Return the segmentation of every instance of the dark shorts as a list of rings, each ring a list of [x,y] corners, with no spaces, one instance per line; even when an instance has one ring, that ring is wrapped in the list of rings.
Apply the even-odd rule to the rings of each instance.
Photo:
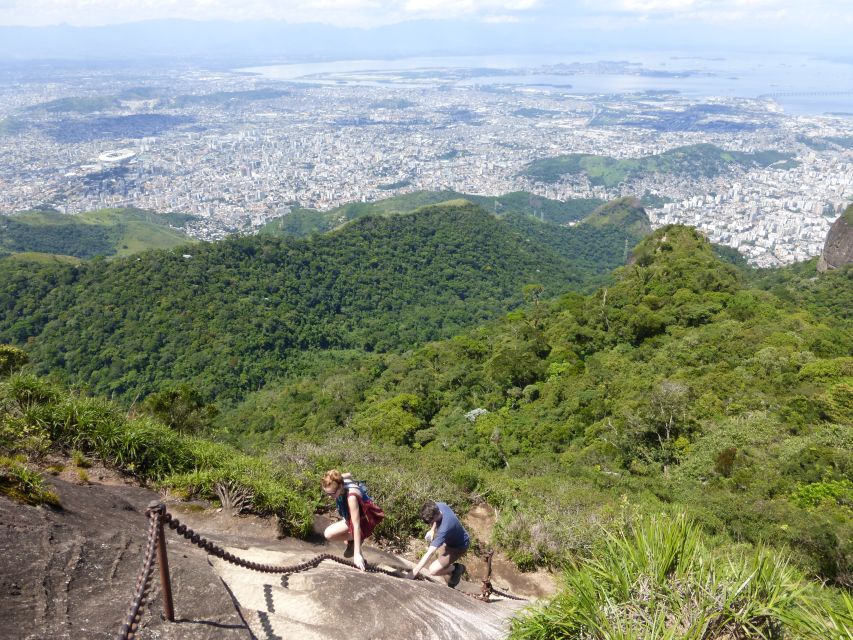
[[[451,564],[455,562],[464,555],[467,551],[467,547],[452,547],[445,545],[444,549],[441,554],[441,556],[448,556],[449,560],[448,564]]]

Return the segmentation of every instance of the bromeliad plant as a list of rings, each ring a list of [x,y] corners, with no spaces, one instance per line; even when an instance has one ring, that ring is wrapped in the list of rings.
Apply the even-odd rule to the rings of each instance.
[[[14,374],[0,383],[0,456],[12,454],[22,456],[16,461],[0,457],[0,493],[35,504],[51,501],[51,491],[41,488],[41,475],[27,467],[23,461],[40,459],[49,451],[62,452],[73,457],[76,464],[91,457],[146,482],[189,496],[216,499],[216,484],[228,481],[251,494],[251,509],[259,513],[277,516],[283,533],[305,536],[310,532],[314,502],[299,493],[292,475],[281,471],[268,460],[255,458],[237,452],[233,447],[180,433],[150,416],[129,417],[116,405],[108,401],[71,394],[34,375]],[[84,469],[79,467],[78,473],[81,484],[89,479]]]
[[[697,526],[682,516],[673,518],[651,518],[640,522],[627,533],[607,536],[605,544],[594,556],[567,569],[563,589],[551,602],[513,621],[512,640],[547,640],[566,639],[589,640],[721,640],[733,639],[828,638],[849,639],[842,634],[845,612],[835,611],[835,623],[828,611],[829,591],[809,584],[785,559],[768,549],[734,550],[727,554],[708,548]]]
[[[0,495],[4,495],[10,498],[33,506],[44,505],[55,507],[60,507],[58,495],[50,486],[46,484],[43,477],[39,472],[28,467],[23,456],[8,457],[0,455]]]

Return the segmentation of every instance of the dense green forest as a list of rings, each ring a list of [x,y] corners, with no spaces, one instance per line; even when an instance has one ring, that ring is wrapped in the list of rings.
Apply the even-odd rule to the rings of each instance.
[[[0,250],[13,253],[29,252],[70,256],[85,259],[101,256],[127,255],[148,249],[175,247],[193,242],[184,232],[175,227],[185,225],[188,216],[177,214],[155,214],[135,209],[104,209],[76,215],[65,215],[52,211],[36,211],[0,217]]]
[[[618,159],[590,154],[572,154],[533,161],[525,170],[523,174],[537,181],[547,183],[557,182],[565,175],[585,174],[593,185],[603,185],[611,188],[642,175],[652,173],[683,174],[695,177],[713,177],[719,175],[732,166],[746,168],[763,167],[782,162],[793,163],[792,155],[774,151],[749,153],[724,150],[711,144],[695,144],[670,150],[661,154],[632,159]]]
[[[167,250],[73,267],[2,266],[0,304],[4,312],[1,338],[27,349],[0,348],[0,490],[47,502],[29,465],[49,450],[81,451],[188,497],[215,499],[215,484],[226,481],[249,489],[255,511],[278,515],[284,531],[303,535],[320,500],[317,478],[328,467],[346,468],[367,481],[388,515],[375,535],[393,548],[422,533],[416,512],[423,498],[443,498],[461,511],[485,500],[498,516],[489,543],[522,567],[565,569],[565,588],[554,600],[517,619],[514,638],[845,638],[853,623],[853,312],[853,267],[817,275],[815,261],[775,270],[754,270],[685,226],[660,228],[631,250],[629,261],[591,293],[583,293],[574,264],[591,264],[599,247],[589,238],[589,255],[567,249],[576,229],[618,229],[622,235],[603,252],[621,263],[628,228],[639,234],[647,224],[634,202],[619,200],[571,230],[519,216],[496,218],[471,205],[428,208],[410,216],[368,217],[311,239],[237,238],[195,248],[191,259]],[[31,371],[84,381],[100,394],[149,395],[132,410],[65,390]],[[217,414],[206,402],[222,398]]]
[[[746,273],[716,257],[711,246],[691,229],[673,226],[658,231],[635,250],[631,264],[617,271],[617,282],[588,296],[572,293],[547,301],[534,286],[526,289],[529,304],[499,321],[400,355],[339,353],[310,374],[257,392],[216,419],[221,437],[262,450],[304,440],[318,444],[343,437],[410,450],[418,460],[441,458],[457,461],[451,478],[501,508],[494,540],[522,565],[559,564],[594,545],[596,523],[616,523],[628,512],[686,512],[711,534],[728,541],[789,545],[803,566],[829,580],[850,585],[853,557],[851,517],[853,454],[853,368],[851,323],[833,312],[853,291],[852,270],[824,274],[810,294],[797,300],[782,292],[801,293],[800,284],[814,275],[784,272],[771,286],[773,293],[753,287]],[[381,470],[359,458],[347,458],[346,464],[369,476]]]
[[[466,200],[500,216],[511,214],[523,214],[540,218],[541,220],[561,225],[569,222],[578,221],[592,214],[596,208],[605,203],[599,199],[575,199],[564,202],[553,200],[525,192],[515,192],[496,197],[467,195],[452,191],[420,191],[369,203],[351,203],[323,212],[310,209],[295,208],[285,215],[265,223],[259,233],[281,236],[304,236],[314,233],[328,231],[346,222],[369,215],[392,215],[412,212],[420,207],[461,200]]]
[[[40,372],[62,373],[64,380],[98,393],[131,400],[179,383],[190,383],[208,400],[237,398],[303,366],[300,354],[307,350],[353,348],[382,352],[452,335],[464,328],[499,315],[523,302],[523,284],[541,283],[547,296],[587,288],[623,261],[625,246],[634,246],[648,225],[633,223],[646,215],[631,204],[613,205],[630,213],[631,221],[619,216],[602,225],[606,212],[595,217],[595,226],[564,229],[533,220],[527,227],[501,220],[469,203],[422,209],[408,216],[363,218],[335,232],[310,238],[234,237],[218,243],[143,253],[127,259],[72,265],[33,265],[22,262],[0,263],[0,340],[27,346]]]

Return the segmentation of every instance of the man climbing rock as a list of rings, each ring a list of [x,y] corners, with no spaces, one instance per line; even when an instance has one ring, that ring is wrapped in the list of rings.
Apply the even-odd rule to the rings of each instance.
[[[422,506],[420,515],[422,520],[431,527],[425,537],[430,544],[429,548],[418,563],[412,570],[410,578],[416,578],[429,560],[443,544],[444,549],[436,560],[431,563],[427,571],[430,576],[441,576],[452,589],[456,587],[465,571],[465,566],[456,561],[465,554],[470,543],[470,537],[451,508],[446,503],[429,501]]]

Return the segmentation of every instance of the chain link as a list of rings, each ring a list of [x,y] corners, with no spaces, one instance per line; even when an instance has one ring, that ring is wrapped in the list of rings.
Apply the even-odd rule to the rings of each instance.
[[[118,640],[133,640],[140,624],[146,598],[149,591],[158,539],[159,522],[161,517],[161,511],[150,509],[146,512],[149,518],[149,526],[147,538],[146,552],[142,567],[137,579],[133,597],[122,626],[117,637]]]
[[[165,523],[178,534],[182,536],[209,554],[235,565],[248,569],[263,572],[288,574],[301,572],[315,567],[324,561],[328,560],[353,568],[358,568],[353,561],[331,554],[320,554],[308,560],[293,565],[277,566],[250,561],[234,555],[212,542],[202,537],[166,511],[163,517]],[[398,572],[384,569],[366,564],[366,571],[372,573],[380,573],[399,578]],[[421,575],[417,579],[424,579]]]
[[[494,588],[489,585],[490,591],[491,594],[495,594],[504,598],[517,601],[529,601],[525,598],[519,597],[520,596],[515,596]]]
[[[218,545],[196,533],[159,505],[157,508],[149,508],[146,512],[149,517],[148,538],[145,559],[137,581],[133,599],[127,613],[126,619],[116,640],[133,640],[141,619],[144,603],[149,589],[158,539],[158,532],[160,521],[178,534],[203,550],[208,554],[240,567],[265,573],[288,574],[298,573],[315,567],[327,560],[353,568],[359,568],[353,561],[328,553],[320,554],[308,560],[291,565],[277,566],[247,560],[234,555]],[[491,602],[490,595],[495,594],[508,599],[523,601],[526,599],[505,593],[492,587],[490,580],[485,579],[480,594],[461,593],[485,602]],[[367,564],[364,570],[370,573],[379,573],[400,578],[400,573]],[[418,575],[416,580],[427,580],[424,576]]]

